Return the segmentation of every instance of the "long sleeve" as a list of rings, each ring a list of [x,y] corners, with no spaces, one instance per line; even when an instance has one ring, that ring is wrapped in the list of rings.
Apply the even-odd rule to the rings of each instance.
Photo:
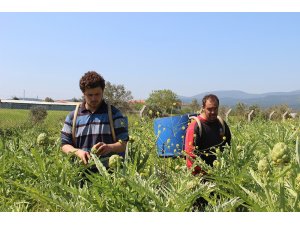
[[[194,155],[195,145],[195,141],[194,139],[195,135],[196,121],[192,121],[194,122],[191,122],[186,131],[185,144],[185,150],[187,155],[186,160],[186,164],[189,169],[191,169],[193,166],[193,162],[196,157],[195,153]],[[200,167],[198,166],[197,165],[194,169],[193,174],[198,174],[202,171]]]

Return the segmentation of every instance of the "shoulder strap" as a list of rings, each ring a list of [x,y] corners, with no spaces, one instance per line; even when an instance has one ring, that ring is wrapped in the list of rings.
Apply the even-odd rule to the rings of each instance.
[[[223,129],[223,133],[224,133],[223,135],[225,135],[225,122],[224,121],[220,116],[217,116],[218,119],[221,124]]]
[[[118,141],[116,140],[116,136],[114,128],[113,118],[112,117],[112,113],[111,104],[107,103],[108,109],[108,114],[110,126],[112,137],[114,142]]]
[[[76,144],[76,134],[75,136],[76,132],[76,122],[79,109],[80,105],[80,103],[78,104],[76,104],[76,108],[75,109],[73,118],[72,131],[72,139],[74,147],[77,147],[75,146]]]
[[[202,125],[199,118],[195,116],[190,116],[189,119],[193,119],[197,122],[199,129],[199,134],[201,138],[202,135]],[[225,135],[225,123],[223,119],[219,116],[217,117],[222,126],[224,135]]]
[[[189,119],[193,119],[197,122],[199,129],[199,134],[201,138],[202,135],[202,126],[200,121],[198,117],[194,116],[190,116]]]

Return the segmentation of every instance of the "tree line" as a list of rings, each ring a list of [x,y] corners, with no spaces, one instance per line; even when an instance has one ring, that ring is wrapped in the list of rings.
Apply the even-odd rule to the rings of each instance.
[[[133,97],[130,91],[126,89],[124,85],[110,83],[106,81],[106,85],[104,93],[104,98],[119,109],[125,114],[135,113],[139,113],[143,106],[147,106],[144,112],[144,116],[153,117],[151,118],[190,113],[200,113],[201,107],[201,103],[196,100],[198,99],[193,99],[191,103],[185,104],[180,100],[176,93],[169,89],[157,90],[152,91],[147,99],[142,102],[133,101]],[[219,113],[225,119],[230,109],[230,115],[240,120],[244,120],[249,119],[249,114],[251,111],[251,119],[279,120],[282,119],[282,115],[286,113],[286,118],[293,117],[299,117],[299,112],[293,111],[287,104],[277,105],[267,108],[263,108],[258,105],[247,105],[241,102],[232,107],[220,104]],[[81,102],[84,98],[75,98],[75,97],[70,100],[76,102]],[[54,102],[53,98],[47,97],[43,100],[46,102]],[[14,97],[15,101],[19,98]],[[291,113],[298,113],[294,114]]]

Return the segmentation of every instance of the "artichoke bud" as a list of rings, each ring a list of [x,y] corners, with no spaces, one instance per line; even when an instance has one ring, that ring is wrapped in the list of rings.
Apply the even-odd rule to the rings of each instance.
[[[38,145],[43,146],[47,145],[49,140],[47,134],[45,133],[41,133],[37,138],[37,143]]]
[[[300,191],[300,174],[299,172],[295,180],[295,185],[297,190]]]
[[[118,155],[112,155],[111,157],[110,155],[109,162],[109,168],[114,169],[118,168],[121,164],[122,160],[122,157]]]
[[[258,163],[258,171],[264,174],[267,174],[269,171],[269,163],[267,159],[268,158],[265,158],[261,159]]]
[[[288,148],[286,144],[282,142],[278,142],[273,148],[271,152],[271,156],[272,160],[275,164],[281,164],[288,163],[290,162],[290,158]]]

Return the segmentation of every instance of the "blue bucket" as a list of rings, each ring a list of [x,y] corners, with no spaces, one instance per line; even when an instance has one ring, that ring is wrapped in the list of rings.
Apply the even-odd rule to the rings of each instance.
[[[157,152],[158,155],[164,157],[174,157],[182,155],[182,151],[184,150],[185,135],[188,124],[189,119],[189,115],[182,115],[180,116],[175,116],[171,117],[159,118],[154,120],[154,130],[157,140],[156,142]]]

